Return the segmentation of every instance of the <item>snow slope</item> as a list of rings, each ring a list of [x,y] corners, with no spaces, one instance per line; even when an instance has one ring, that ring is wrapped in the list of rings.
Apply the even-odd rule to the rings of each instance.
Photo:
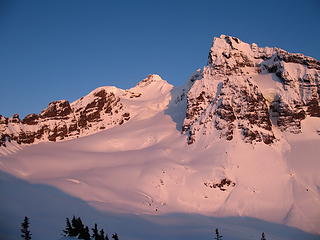
[[[32,239],[37,240],[45,239],[50,240],[64,239],[61,234],[65,226],[65,218],[74,214],[81,216],[85,224],[92,228],[94,223],[97,223],[99,228],[103,228],[111,237],[112,233],[117,232],[121,239],[132,240],[145,239],[156,240],[167,239],[172,240],[185,239],[189,240],[200,239],[212,239],[213,229],[218,227],[225,239],[234,240],[260,239],[261,233],[265,231],[267,239],[280,240],[318,240],[319,236],[306,233],[300,230],[283,225],[268,222],[252,218],[240,217],[212,217],[194,214],[144,215],[121,214],[102,211],[98,211],[90,206],[85,202],[79,199],[66,194],[55,188],[47,185],[39,184],[31,184],[11,176],[3,172],[0,172],[1,201],[0,216],[0,239],[11,240],[18,239],[20,235],[19,228],[21,222],[26,214],[30,219],[30,228],[32,235]]]
[[[319,202],[319,177],[315,172],[308,178],[307,174],[312,169],[316,172],[318,164],[319,148],[311,148],[307,155],[309,169],[302,168],[299,162],[301,158],[296,152],[296,145],[302,148],[301,143],[310,144],[306,138],[296,139],[292,136],[292,143],[283,143],[284,147],[280,148],[274,146],[260,145],[253,146],[243,143],[240,138],[231,143],[221,140],[201,143],[188,147],[184,137],[177,130],[170,116],[161,112],[151,117],[140,119],[93,135],[59,143],[42,143],[26,147],[12,154],[1,157],[1,169],[14,175],[25,179],[32,183],[42,183],[52,185],[73,196],[79,197],[98,209],[103,210],[130,213],[162,214],[175,212],[194,213],[216,216],[250,216],[273,222],[283,223],[313,232],[318,232],[320,211]],[[236,186],[227,186],[225,191],[205,185],[219,182],[224,178],[230,179]],[[312,139],[313,146],[319,146],[319,139]],[[317,137],[312,130],[307,136]],[[291,155],[295,156],[293,161]]]

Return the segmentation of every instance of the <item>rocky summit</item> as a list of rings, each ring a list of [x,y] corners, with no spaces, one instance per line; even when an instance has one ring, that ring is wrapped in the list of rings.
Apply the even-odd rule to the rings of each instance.
[[[244,141],[249,143],[260,142],[271,144],[277,141],[277,136],[275,128],[297,134],[301,132],[301,121],[308,116],[315,117],[320,117],[319,97],[320,91],[320,62],[316,59],[299,54],[290,53],[278,48],[261,48],[254,44],[247,44],[234,37],[223,35],[219,38],[215,38],[209,53],[208,64],[202,71],[198,71],[191,79],[190,87],[186,96],[187,102],[186,116],[183,126],[183,132],[188,135],[188,143],[192,143],[202,136],[207,134],[208,129],[212,129],[222,138],[231,141],[236,131],[240,133]]]

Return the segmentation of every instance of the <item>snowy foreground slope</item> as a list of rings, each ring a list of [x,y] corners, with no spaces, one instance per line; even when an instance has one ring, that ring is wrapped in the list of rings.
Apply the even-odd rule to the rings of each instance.
[[[50,232],[48,239],[57,239],[64,225],[64,218],[74,214],[83,217],[88,225],[96,221],[108,231],[116,231],[126,239],[209,239],[213,228],[219,227],[227,239],[259,239],[261,232],[266,232],[270,239],[319,239],[320,227],[320,160],[320,120],[319,95],[320,65],[317,60],[298,54],[291,54],[276,48],[262,48],[244,43],[238,39],[222,35],[214,40],[209,56],[208,66],[194,73],[184,87],[174,87],[157,75],[151,75],[132,89],[124,90],[113,87],[103,87],[95,90],[83,98],[70,104],[65,101],[55,102],[40,114],[24,119],[1,117],[2,145],[0,152],[1,186],[0,233],[7,239],[16,239],[19,222],[26,214],[34,221],[35,239],[41,239],[41,233]]]

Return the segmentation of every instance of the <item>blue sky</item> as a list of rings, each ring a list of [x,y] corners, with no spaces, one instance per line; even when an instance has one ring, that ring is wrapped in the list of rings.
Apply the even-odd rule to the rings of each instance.
[[[299,52],[320,59],[320,0],[288,1],[245,1],[167,0],[103,0],[98,1],[80,0],[0,0],[0,82],[2,99],[0,103],[0,114],[8,116],[18,112],[22,117],[29,113],[39,113],[51,101],[62,99],[73,101],[85,95],[90,91],[100,86],[113,85],[123,88],[130,88],[151,73],[158,73],[171,84],[182,85],[193,71],[205,65],[213,36],[224,34],[235,36],[246,42],[254,42],[261,46],[276,46],[292,52]]]

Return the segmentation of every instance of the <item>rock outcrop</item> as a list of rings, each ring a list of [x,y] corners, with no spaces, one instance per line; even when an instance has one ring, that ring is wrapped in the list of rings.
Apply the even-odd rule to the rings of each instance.
[[[210,51],[207,65],[198,75],[196,80],[192,77],[189,84],[190,88],[187,95],[187,104],[186,115],[183,125],[182,132],[188,136],[188,144],[192,143],[202,136],[214,133],[228,141],[232,140],[235,134],[240,134],[244,141],[249,143],[258,142],[270,144],[276,141],[276,137],[273,128],[278,127],[282,131],[301,133],[301,121],[308,116],[319,117],[320,71],[320,62],[315,59],[299,54],[292,54],[278,48],[261,48],[254,44],[247,44],[234,37],[223,35],[219,38],[215,38]]]
[[[20,120],[18,115],[16,114],[9,118],[1,116],[0,126],[1,132],[1,139],[0,144],[4,146],[6,141],[15,141],[22,144],[30,144],[43,141],[58,141],[66,139],[70,139],[103,129],[112,126],[121,124],[130,119],[130,114],[125,111],[119,97],[116,97],[113,92],[109,92],[105,89],[101,89],[71,104],[65,100],[56,101],[49,103],[48,107],[39,114],[29,114],[22,120]]]

